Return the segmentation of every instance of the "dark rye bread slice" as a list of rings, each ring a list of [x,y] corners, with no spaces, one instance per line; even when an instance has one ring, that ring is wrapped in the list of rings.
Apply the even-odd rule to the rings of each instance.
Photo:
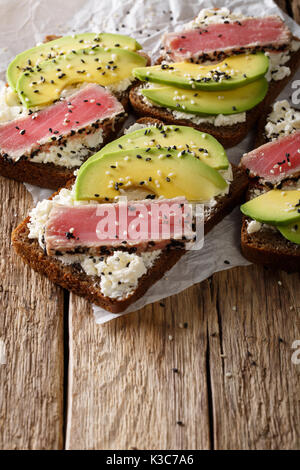
[[[289,272],[295,272],[300,271],[300,246],[285,239],[279,232],[267,227],[251,234],[250,235],[247,231],[248,224],[252,219],[243,215],[243,219],[241,233],[241,250],[245,258],[254,263],[259,264]],[[256,189],[260,191],[267,191],[271,189],[253,181],[250,186],[246,196],[247,201],[253,197],[253,191]]]
[[[76,265],[66,266],[56,259],[47,255],[40,247],[37,240],[28,238],[29,230],[27,226],[29,220],[29,216],[12,232],[12,244],[17,254],[21,256],[26,263],[36,271],[46,276],[52,281],[97,305],[113,313],[118,313],[123,311],[131,304],[143,296],[146,291],[156,282],[163,277],[166,272],[173,267],[184,254],[185,250],[181,248],[177,249],[164,249],[159,257],[145,275],[140,278],[138,285],[135,291],[126,298],[119,300],[113,299],[103,296],[95,278],[87,275]],[[229,194],[218,198],[217,204],[205,218],[205,233],[207,233],[237,205],[242,199],[248,185],[248,179],[243,171],[233,166],[234,179],[230,187]],[[68,187],[72,186],[74,179],[68,183]]]
[[[7,160],[0,154],[0,175],[21,182],[32,184],[43,188],[56,189],[65,185],[73,176],[74,172],[78,167],[69,168],[51,163],[41,163],[33,162],[27,159],[21,158],[16,162]],[[122,127],[128,113],[124,113],[118,117],[106,120],[100,124],[103,130],[103,141],[99,147],[92,150],[90,152],[86,157],[86,159],[102,148],[102,147],[115,138]],[[128,96],[125,96],[121,101],[125,109],[128,109]]]
[[[297,70],[300,63],[300,49],[296,52],[291,53],[291,59],[285,65],[291,68],[291,74],[283,79],[278,81],[271,81],[267,94],[264,100],[252,109],[246,112],[246,121],[242,123],[238,123],[231,126],[223,126],[217,127],[210,123],[203,123],[198,125],[193,123],[188,119],[176,119],[171,112],[163,108],[156,106],[148,106],[137,92],[138,87],[141,86],[141,82],[132,88],[129,95],[131,104],[137,115],[142,116],[150,116],[154,118],[159,119],[169,124],[186,125],[194,128],[200,131],[208,133],[212,135],[226,148],[233,147],[243,140],[259,118],[276,98],[287,84]]]
[[[43,188],[56,189],[65,186],[67,182],[73,177],[74,172],[78,167],[69,168],[51,163],[38,163],[22,158],[16,162],[7,160],[0,154],[0,175],[21,182],[32,184]],[[121,102],[126,113],[111,119],[107,119],[100,125],[103,129],[103,141],[99,147],[91,150],[86,159],[101,149],[105,145],[116,138],[118,133],[121,129],[127,117],[127,113],[129,109],[129,91],[131,87],[123,92],[115,93],[116,98]],[[44,43],[60,38],[62,35],[47,35],[44,40]],[[143,52],[139,51],[137,52],[148,60],[146,65],[150,65],[151,61],[148,55]]]
[[[300,246],[289,241],[282,236],[279,231],[266,228],[257,232],[250,234],[247,231],[248,224],[251,220],[249,217],[243,216],[241,235],[241,249],[244,256],[250,261],[257,264],[262,264],[270,267],[284,270],[290,272],[300,271]],[[258,147],[265,144],[270,141],[265,134],[265,127],[268,116],[273,109],[270,105],[261,116],[256,127],[255,143],[254,148]],[[257,178],[253,178],[246,196],[247,200],[251,199],[254,190],[265,191],[272,189],[272,185],[266,186],[259,183]],[[294,180],[290,179],[283,182],[285,183],[289,182],[292,184]]]

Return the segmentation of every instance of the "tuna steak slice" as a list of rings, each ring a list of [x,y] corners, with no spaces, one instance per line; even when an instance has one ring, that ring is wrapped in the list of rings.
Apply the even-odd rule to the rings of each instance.
[[[249,171],[249,175],[253,177],[258,177],[263,180],[274,184],[279,182],[288,177],[298,176],[300,169],[300,130],[286,136],[284,136],[261,146],[254,150],[244,155],[241,160],[240,165],[241,166]]]
[[[0,125],[0,152],[2,156],[11,158],[15,160],[19,159],[22,155],[29,155],[34,150],[38,149],[41,145],[55,141],[67,136],[71,136],[78,131],[90,125],[124,112],[123,106],[111,93],[101,86],[95,84],[91,84],[82,88],[67,98],[37,112],[22,118]]]
[[[228,55],[235,52],[244,52],[251,49],[274,50],[284,50],[291,40],[291,34],[288,28],[278,16],[269,16],[261,18],[247,18],[232,22],[211,24],[197,28],[174,33],[165,33],[163,40],[163,44],[168,57],[175,61],[180,61],[188,59],[198,59],[202,54],[207,59],[206,55],[216,58],[221,58],[224,54]]]
[[[192,211],[185,198],[176,198],[167,200],[151,201],[147,200],[131,202],[127,205],[114,203],[109,204],[92,204],[72,207],[60,205],[54,205],[50,213],[45,229],[44,235],[47,253],[51,254],[76,253],[87,252],[91,254],[108,254],[116,248],[135,252],[150,251],[164,248],[168,245],[172,247],[183,246],[185,238],[191,240],[195,234],[192,228]]]

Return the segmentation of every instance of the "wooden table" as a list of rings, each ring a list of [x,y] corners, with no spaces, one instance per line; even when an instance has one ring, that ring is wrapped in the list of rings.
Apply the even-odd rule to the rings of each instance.
[[[0,320],[0,351],[6,352],[0,363],[0,449],[299,449],[300,395],[300,366],[292,362],[293,342],[300,339],[300,306],[299,275],[269,270],[255,266],[234,269],[220,273],[176,296],[166,299],[164,307],[157,303],[102,326],[95,325],[90,305],[75,295],[70,295],[24,266],[11,249],[9,234],[32,205],[31,198],[22,184],[0,178],[1,207],[0,286],[1,315]],[[299,2],[282,2],[283,9],[288,3],[288,12],[300,19]]]

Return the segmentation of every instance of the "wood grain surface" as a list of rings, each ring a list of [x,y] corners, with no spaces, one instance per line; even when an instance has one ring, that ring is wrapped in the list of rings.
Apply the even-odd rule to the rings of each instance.
[[[0,303],[1,307],[0,324],[0,335],[2,354],[2,360],[0,366],[0,449],[57,449],[63,447],[63,307],[63,291],[25,266],[21,260],[14,253],[10,245],[10,235],[12,230],[28,211],[31,206],[31,197],[22,184],[0,177],[0,197],[2,202],[0,208],[1,219],[0,268]]]
[[[300,301],[299,274],[288,274],[255,266],[234,269],[215,274],[209,279],[177,295],[101,326],[95,324],[90,304],[79,297],[67,294],[27,268],[14,254],[10,246],[9,234],[31,205],[30,198],[23,185],[2,179],[0,180],[1,204],[0,302],[2,314],[0,318],[0,449],[299,449],[300,398],[300,366],[292,362],[293,342],[300,339]],[[300,21],[300,1],[278,0],[279,6]]]

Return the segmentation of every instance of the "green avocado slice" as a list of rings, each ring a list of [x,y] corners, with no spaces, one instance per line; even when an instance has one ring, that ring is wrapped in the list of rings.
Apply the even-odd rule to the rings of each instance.
[[[185,90],[174,87],[161,85],[155,85],[155,87],[141,89],[142,94],[151,101],[163,107],[182,112],[200,115],[216,115],[221,114],[225,115],[243,112],[253,108],[264,99],[268,90],[268,81],[263,77],[242,87],[236,88],[232,90],[221,91]]]
[[[151,126],[131,132],[109,143],[98,152],[87,160],[83,165],[87,165],[91,161],[99,158],[106,154],[117,151],[121,149],[125,150],[135,148],[155,147],[159,145],[167,149],[167,148],[176,146],[177,150],[189,149],[194,152],[196,156],[209,166],[218,170],[228,169],[229,162],[224,148],[214,137],[206,133],[200,132],[188,126],[180,126],[166,125],[159,127]]]
[[[65,36],[48,42],[27,50],[17,55],[13,61],[9,65],[7,71],[7,80],[12,89],[16,89],[18,79],[24,71],[30,71],[36,64],[52,58],[54,58],[61,54],[67,54],[74,50],[76,51],[85,48],[90,48],[96,45],[103,47],[119,47],[134,51],[141,49],[141,45],[134,39],[128,36],[108,33],[83,33],[70,36]]]
[[[233,56],[213,65],[201,65],[185,62],[167,64],[163,64],[151,67],[137,68],[133,70],[133,75],[142,81],[147,81],[155,83],[160,83],[164,85],[169,85],[180,88],[208,91],[234,89],[252,82],[265,75],[269,67],[269,59],[263,52],[255,54]]]
[[[286,191],[275,189],[267,192],[247,202],[241,206],[241,210],[244,215],[248,216],[257,221],[268,224],[278,226],[287,226],[300,220],[300,192],[296,190],[288,190]]]
[[[190,201],[207,201],[225,191],[228,185],[218,171],[210,167],[187,151],[180,151],[153,148],[147,149],[135,149],[121,150],[117,152],[106,154],[96,160],[90,161],[88,165],[80,168],[75,182],[75,199],[80,200],[112,200],[116,197],[120,196],[123,190],[137,188],[148,191],[158,197],[171,198],[183,196]]]
[[[285,238],[293,243],[300,245],[300,221],[299,219],[299,223],[295,223],[285,226],[277,226],[277,228],[280,232]]]
[[[96,46],[94,49],[81,49],[38,64],[32,71],[23,72],[18,81],[17,86],[17,92],[22,103],[27,107],[44,106],[59,99],[62,90],[66,87],[73,84],[84,82],[90,82],[105,86],[116,84],[123,80],[132,78],[132,70],[138,65],[145,65],[147,59],[135,52],[119,48],[104,48]]]

